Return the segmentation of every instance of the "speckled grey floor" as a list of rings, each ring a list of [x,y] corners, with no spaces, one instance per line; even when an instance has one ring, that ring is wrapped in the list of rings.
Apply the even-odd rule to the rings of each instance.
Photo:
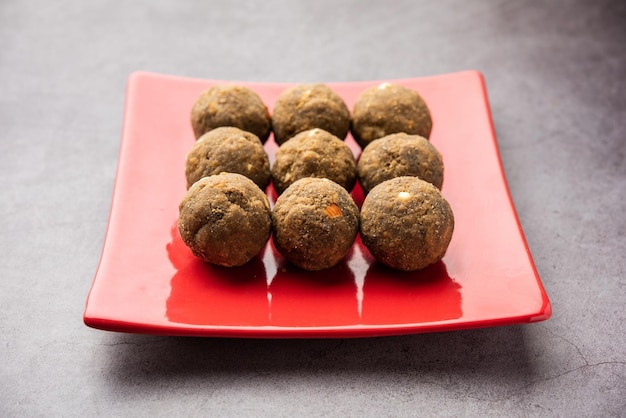
[[[5,416],[436,416],[620,416],[626,415],[626,220],[626,4],[622,1],[396,1],[236,2],[122,1],[58,2],[4,0],[0,4],[0,211],[4,224],[0,231],[0,415]],[[172,338],[106,333],[83,326],[82,309],[99,259],[107,222],[119,146],[126,77],[137,69],[187,76],[252,81],[342,81],[403,78],[474,69],[485,75],[503,163],[510,189],[536,265],[553,305],[554,316],[546,322],[520,326],[386,338],[343,340],[252,340]]]

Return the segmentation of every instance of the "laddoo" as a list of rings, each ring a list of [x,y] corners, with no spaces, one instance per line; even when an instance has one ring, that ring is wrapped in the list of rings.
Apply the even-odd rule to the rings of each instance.
[[[432,184],[440,190],[442,186],[444,175],[444,165],[441,153],[426,139],[418,135],[411,135],[404,133],[396,133],[374,140],[362,151],[357,164],[358,178],[365,193],[369,192],[372,188],[381,183],[392,178],[404,176],[415,176]]]
[[[301,132],[287,141],[276,151],[275,158],[271,168],[271,178],[277,193],[281,193],[297,180],[307,177],[327,178],[344,187],[347,191],[351,191],[356,182],[356,162],[353,154],[349,147],[340,139],[325,130],[316,128],[311,130]]]
[[[454,228],[454,216],[450,205],[435,186],[416,177],[404,176],[388,180],[374,187],[365,198],[361,210],[361,219],[360,232],[363,243],[377,260],[394,269],[405,271],[419,270],[440,260],[444,255],[451,240]]]
[[[305,270],[316,271],[332,267],[341,261],[354,243],[359,227],[359,210],[349,193],[341,186],[328,179],[308,177],[296,181],[279,196],[272,211],[273,241],[276,248],[289,262]]]
[[[270,167],[269,158],[259,138],[252,133],[233,127],[220,127],[205,133],[196,141],[186,157],[185,171],[188,188],[201,178],[223,172],[237,173],[248,177],[260,188],[264,190],[270,182]]]
[[[201,93],[193,105],[191,112],[191,123],[196,139],[200,137],[205,133],[213,129],[224,126],[236,127],[255,134],[264,144],[268,138],[271,130],[271,119],[268,109],[256,92],[245,86],[230,84],[219,84],[211,87]]]
[[[194,255],[210,263],[226,267],[239,266],[248,262],[264,248],[271,234],[271,210],[267,196],[253,181],[242,175],[234,173],[222,173],[222,174],[205,177],[194,183],[180,203],[179,208],[178,229],[183,242],[190,248]]]
[[[325,84],[316,83],[314,84],[301,84],[293,86],[283,91],[276,100],[271,117],[275,141],[280,145],[300,132],[316,128],[323,129],[343,140],[349,131],[350,127],[350,112],[342,98]]]
[[[374,140],[393,133],[403,132],[409,134],[415,134],[429,139],[432,127],[432,118],[426,103],[417,91],[401,85],[386,82],[379,85],[366,89],[358,96],[353,108],[351,129],[353,137],[363,149]]]

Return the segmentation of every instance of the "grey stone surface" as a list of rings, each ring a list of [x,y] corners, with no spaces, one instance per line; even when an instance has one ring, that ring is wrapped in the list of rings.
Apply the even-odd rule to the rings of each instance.
[[[0,199],[0,359],[0,416],[624,416],[626,412],[626,46],[626,4],[622,1],[404,1],[226,2],[157,0],[148,2],[0,1]],[[85,327],[82,322],[84,303],[99,260],[109,212],[122,122],[125,83],[129,73],[138,69],[186,76],[235,80],[312,82],[405,78],[477,68],[485,75],[504,168],[523,229],[555,312],[549,321],[528,325],[386,338],[335,340],[253,340],[174,338],[107,333]]]

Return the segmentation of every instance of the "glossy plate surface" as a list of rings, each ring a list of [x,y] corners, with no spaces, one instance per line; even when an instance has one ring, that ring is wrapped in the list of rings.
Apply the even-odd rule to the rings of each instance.
[[[551,315],[550,303],[536,271],[513,207],[502,171],[482,74],[470,71],[417,79],[390,80],[417,90],[430,106],[434,125],[430,140],[443,154],[445,168],[443,191],[455,214],[455,232],[444,260],[416,273],[402,273],[380,266],[358,240],[344,261],[330,270],[313,273],[300,271],[284,261],[269,244],[259,256],[241,268],[212,267],[195,258],[180,239],[177,229],[178,204],[186,190],[184,171],[185,157],[195,140],[190,124],[190,108],[199,94],[211,85],[224,82],[137,72],[129,77],[118,169],[109,224],[101,258],[86,305],[84,321],[88,326],[104,330],[167,335],[297,338],[306,337],[363,337],[451,330],[543,321]],[[347,83],[328,83],[351,108],[360,92],[382,81]],[[290,84],[240,83],[253,88],[271,109],[279,93]],[[364,197],[358,184],[352,194],[359,207]],[[271,137],[265,146],[272,161],[276,146]],[[359,149],[350,135],[346,141],[357,156]],[[269,198],[276,198],[270,185]]]

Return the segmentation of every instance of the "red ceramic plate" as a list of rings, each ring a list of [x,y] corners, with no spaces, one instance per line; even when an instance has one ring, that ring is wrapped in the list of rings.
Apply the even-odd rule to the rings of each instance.
[[[375,261],[358,239],[344,261],[332,269],[316,273],[304,272],[289,265],[269,244],[261,254],[242,268],[213,267],[195,258],[180,239],[176,226],[179,202],[186,191],[184,171],[185,157],[194,142],[190,121],[190,108],[201,91],[218,82],[139,72],[129,78],[118,171],[109,223],[101,259],[86,305],[84,321],[88,326],[104,330],[169,335],[253,337],[363,337],[464,329],[546,320],[551,314],[550,304],[536,271],[506,186],[494,135],[484,81],[479,72],[464,72],[417,79],[392,80],[419,91],[430,107],[434,124],[431,140],[444,156],[445,178],[442,191],[455,212],[455,232],[444,260],[419,272],[403,273],[386,268]],[[378,82],[328,83],[351,108],[360,92]],[[257,92],[271,109],[279,93],[290,84],[243,83]],[[277,147],[272,138],[265,144],[271,160]],[[364,198],[358,185],[352,193],[359,206]],[[350,135],[346,140],[356,155],[360,150]]]

